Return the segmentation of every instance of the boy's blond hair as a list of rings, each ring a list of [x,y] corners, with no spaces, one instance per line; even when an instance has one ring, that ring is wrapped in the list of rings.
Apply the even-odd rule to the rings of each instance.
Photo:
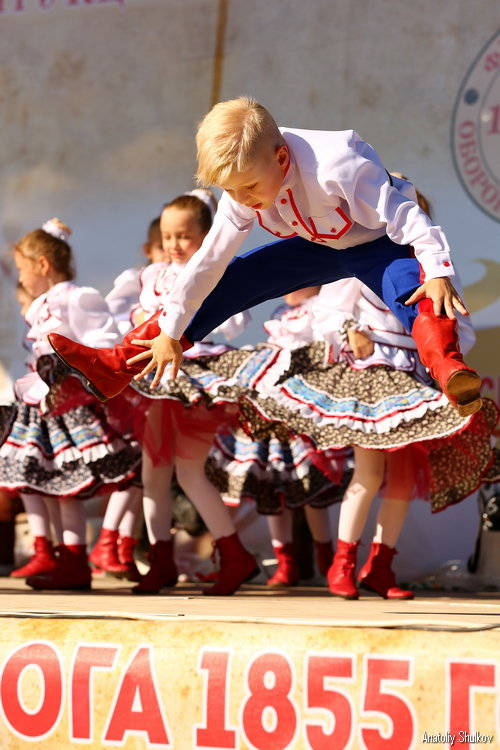
[[[196,138],[198,167],[196,176],[199,184],[207,186],[214,185],[223,187],[232,170],[244,171],[260,153],[264,146],[269,146],[272,150],[285,142],[275,121],[267,110],[253,98],[243,96],[236,99],[218,103],[213,107],[199,124]]]

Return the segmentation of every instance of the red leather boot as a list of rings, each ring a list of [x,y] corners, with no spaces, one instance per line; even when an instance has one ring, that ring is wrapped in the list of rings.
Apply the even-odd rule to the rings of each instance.
[[[256,561],[252,554],[243,547],[236,532],[230,536],[217,538],[214,543],[214,550],[217,550],[220,560],[219,578],[215,585],[203,591],[204,595],[229,595],[235,592],[239,587],[243,583],[250,580],[260,572]]]
[[[34,537],[34,554],[28,562],[23,566],[10,572],[10,576],[16,578],[25,578],[29,576],[40,574],[49,573],[55,569],[57,561],[52,542],[43,536]]]
[[[119,536],[118,541],[118,558],[120,563],[126,566],[127,570],[125,577],[128,581],[137,582],[142,581],[143,577],[140,572],[135,561],[134,554],[134,549],[137,544],[137,540],[131,537]]]
[[[315,540],[314,543],[316,562],[318,569],[322,575],[327,576],[328,571],[332,565],[334,553],[333,546],[331,540],[324,542],[319,542]]]
[[[278,547],[274,547],[274,551],[277,559],[278,565],[274,575],[267,580],[267,585],[273,587],[283,587],[296,586],[299,580],[299,571],[294,552],[294,548],[292,543],[287,543]]]
[[[63,545],[59,545],[59,555],[56,566],[52,572],[45,575],[30,576],[26,581],[28,585],[37,590],[90,590],[91,586],[91,570],[88,563],[86,545]]]
[[[373,542],[371,545],[370,554],[368,559],[359,572],[358,576],[358,580],[362,588],[376,592],[385,599],[414,599],[414,594],[410,591],[401,589],[397,586],[394,573],[391,568],[392,560],[397,551],[382,543]]]
[[[355,571],[359,542],[349,543],[338,539],[336,552],[332,564],[327,573],[327,579],[329,591],[333,594],[350,600],[359,598],[359,594],[355,580]]]
[[[84,384],[97,398],[103,402],[117,395],[128,386],[134,376],[142,371],[147,364],[147,360],[143,360],[131,366],[127,366],[127,360],[144,351],[144,347],[132,344],[132,340],[138,339],[149,340],[158,336],[161,331],[157,321],[162,311],[158,311],[145,322],[128,333],[121,342],[113,347],[97,349],[79,344],[66,337],[56,333],[49,333],[48,339],[57,356],[70,368],[74,370]],[[181,340],[184,350],[189,348],[193,345],[184,338]]]
[[[117,577],[126,577],[128,570],[126,565],[120,562],[118,552],[118,539],[119,535],[117,530],[113,530],[102,528],[98,539],[89,556],[89,561],[94,568],[111,574]]]
[[[418,314],[412,327],[412,336],[417,344],[418,352],[423,363],[429,370],[431,375],[438,383],[452,405],[456,407],[460,415],[464,417],[471,415],[480,409],[482,405],[480,394],[481,378],[476,372],[465,364],[459,347],[456,321],[444,316],[436,316],[433,311],[433,301],[427,297],[418,304]]]
[[[150,551],[150,568],[137,587],[132,588],[132,594],[157,594],[162,588],[175,586],[178,578],[178,572],[173,555],[173,540],[160,540],[153,544]]]

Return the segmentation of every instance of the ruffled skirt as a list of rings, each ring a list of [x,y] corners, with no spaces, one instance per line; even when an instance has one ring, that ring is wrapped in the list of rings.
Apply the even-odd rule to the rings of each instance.
[[[244,500],[255,501],[258,512],[264,514],[279,514],[284,507],[292,509],[308,504],[317,508],[323,508],[341,500],[352,473],[351,449],[347,448],[339,451],[318,452],[309,444],[299,438],[282,441],[273,436],[254,442],[242,429],[220,431],[216,434],[206,465],[206,472],[209,478],[218,489],[227,505],[237,505]]]
[[[134,391],[142,396],[143,405],[136,412],[134,432],[153,463],[170,462],[176,457],[191,458],[205,450],[207,454],[216,432],[223,426],[228,429],[236,426],[239,412],[238,404],[242,395],[255,385],[277,357],[280,350],[275,347],[264,347],[263,351],[259,350],[230,349],[221,353],[182,359],[182,368],[174,380],[164,376],[156,388],[151,388],[153,373],[131,385]]]
[[[494,457],[491,445],[491,435],[499,416],[494,403],[487,399],[483,409],[471,417],[462,418],[441,392],[416,380],[411,374],[384,366],[377,366],[355,371],[345,362],[329,362],[329,346],[318,342],[288,353],[288,368],[282,370],[274,386],[242,397],[240,405],[245,430],[253,439],[261,440],[272,434],[283,440],[299,436],[320,451],[356,446],[387,451],[400,450],[405,452],[405,465],[415,467],[415,484],[420,495],[429,498],[434,513],[460,501],[479,486]]]
[[[76,497],[83,499],[124,486],[136,480],[140,473],[140,451],[136,442],[120,428],[124,426],[120,414],[131,414],[126,397],[118,397],[104,405],[85,393],[74,377],[54,383],[54,399],[49,392],[47,402],[52,408],[37,406],[18,402],[0,410],[0,434],[3,438],[0,448],[0,488],[19,492],[36,493],[59,497]],[[68,409],[64,409],[63,394],[67,396]],[[130,415],[126,423],[131,424]]]

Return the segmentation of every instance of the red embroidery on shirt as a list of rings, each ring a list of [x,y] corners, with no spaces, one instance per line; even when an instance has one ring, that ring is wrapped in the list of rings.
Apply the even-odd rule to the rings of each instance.
[[[287,189],[287,190],[292,208],[297,218],[306,231],[310,233],[311,237],[311,241],[326,239],[338,239],[344,235],[354,224],[338,206],[335,210],[344,221],[345,223],[342,229],[334,234],[325,234],[319,233],[312,217],[309,217],[310,226],[308,226],[305,219],[301,215],[293,196],[291,189]]]
[[[263,223],[262,217],[259,211],[256,211],[258,221],[261,227],[275,236],[281,238],[288,238],[297,236],[296,231],[288,235],[284,235],[283,233],[274,231],[268,227]]]

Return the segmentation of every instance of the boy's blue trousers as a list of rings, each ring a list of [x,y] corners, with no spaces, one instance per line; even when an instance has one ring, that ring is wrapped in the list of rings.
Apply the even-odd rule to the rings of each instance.
[[[421,283],[420,278],[421,268],[408,247],[395,244],[386,235],[378,239],[365,244],[342,250],[336,250],[328,246],[296,237],[261,246],[233,259],[225,271],[219,282],[202,304],[185,331],[186,338],[190,341],[199,341],[231,316],[266,301],[305,287],[326,284],[342,278],[357,277],[380,297],[410,333],[417,313],[417,305],[405,306],[404,303]]]

